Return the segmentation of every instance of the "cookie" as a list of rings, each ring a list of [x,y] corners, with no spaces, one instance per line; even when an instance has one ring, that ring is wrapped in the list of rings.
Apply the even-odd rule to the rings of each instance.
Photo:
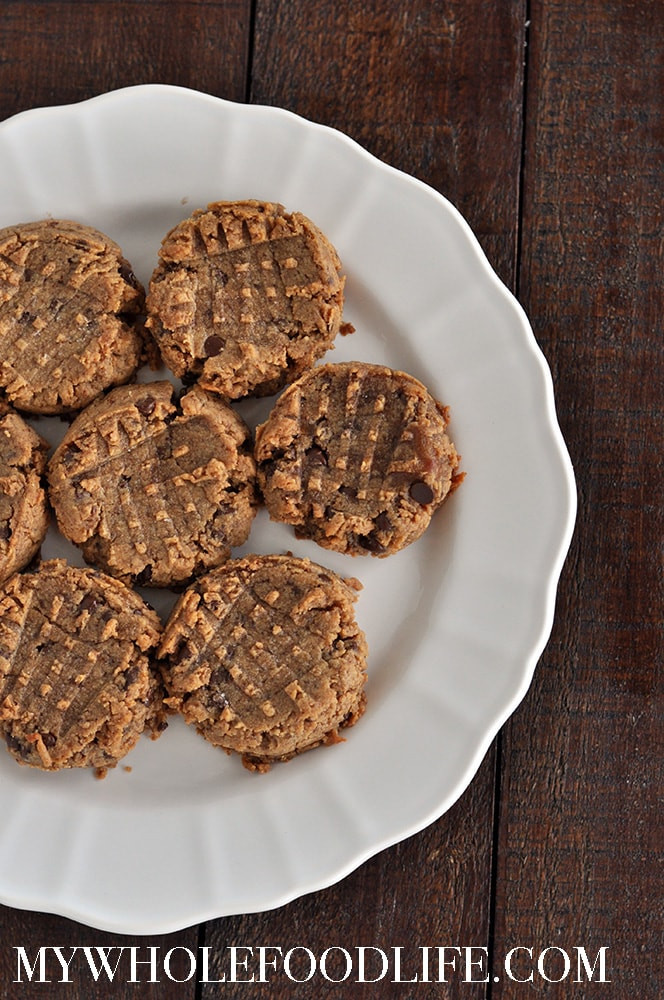
[[[144,291],[116,243],[95,229],[71,221],[50,219],[0,229],[0,387],[4,389],[10,402],[20,410],[37,414],[56,414],[81,409],[107,387],[129,381],[144,357],[144,337],[138,321],[144,312]]]
[[[78,415],[55,452],[48,466],[49,495],[62,534],[82,549],[85,560],[126,581],[158,587],[180,584],[229,558],[231,547],[241,545],[247,539],[256,508],[255,468],[250,433],[243,421],[224,401],[195,386],[179,398],[168,381],[117,387]]]
[[[459,478],[456,471],[460,459],[446,432],[448,413],[413,376],[389,368],[357,362],[324,365],[308,372],[282,394],[265,423],[257,429],[255,450],[259,482],[271,519],[293,525],[298,537],[310,538],[323,547],[354,555],[367,554],[384,557],[399,551],[422,535],[435,512]]]
[[[147,729],[155,739],[166,725],[162,685],[149,660],[162,632],[158,619],[137,594],[118,581],[96,571],[69,566],[62,559],[44,562],[36,571],[16,574],[0,588],[0,730],[11,755],[20,763],[51,771],[73,767],[111,768],[128,753]]]
[[[158,265],[150,282],[147,299],[148,325],[169,368],[181,378],[198,378],[201,386],[231,399],[272,394],[293,380],[331,347],[341,325],[344,282],[337,253],[319,229],[304,214],[288,214],[280,204],[247,201],[212,203],[169,231],[161,246]]]
[[[360,585],[354,580],[344,580],[311,561],[284,555],[253,556],[231,561],[197,581],[183,594],[168,620],[160,647],[169,706],[183,715],[206,740],[230,753],[239,753],[247,769],[265,771],[276,761],[284,761],[309,748],[340,741],[339,730],[355,723],[364,712],[367,644],[355,620],[353,605]]]
[[[21,417],[3,404],[0,408],[0,505],[0,582],[6,580],[11,574],[27,565],[38,552],[43,541],[49,524],[49,515],[45,489],[42,484],[49,445]]]

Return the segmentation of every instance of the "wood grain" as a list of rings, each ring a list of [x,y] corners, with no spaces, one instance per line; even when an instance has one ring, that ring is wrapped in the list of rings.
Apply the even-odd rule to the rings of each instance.
[[[138,939],[91,930],[65,918],[0,907],[0,999],[60,996],[98,998],[252,996],[289,997],[309,994],[284,978],[234,987],[189,983],[98,983],[82,977],[72,985],[16,985],[16,946],[120,946],[211,948],[211,976],[222,974],[227,946],[382,947],[489,946],[499,982],[386,986],[380,996],[504,1000],[530,995],[588,1000],[595,995],[659,1000],[664,973],[660,949],[664,939],[662,693],[662,258],[664,155],[664,5],[645,0],[505,0],[407,0],[400,4],[322,0],[6,0],[0,18],[0,120],[26,108],[77,101],[116,87],[149,82],[177,83],[235,100],[278,105],[345,131],[377,156],[431,184],[462,210],[502,279],[518,293],[553,371],[560,422],[575,464],[579,493],[578,529],[560,582],[555,627],[528,694],[457,805],[427,829],[365,863],[340,883],[267,913],[220,919],[167,936]],[[507,981],[502,957],[514,947],[586,949],[592,963],[600,947],[607,946],[610,985]],[[317,980],[316,996],[375,997],[376,986],[337,986]],[[515,962],[512,971],[526,977],[530,963]],[[551,952],[549,972],[560,971]]]
[[[278,104],[315,121],[321,121],[350,135],[381,159],[425,181],[450,199],[469,221],[499,275],[511,287],[514,281],[522,122],[523,48],[526,15],[524,2],[497,4],[484,0],[448,4],[414,0],[399,6],[372,0],[364,4],[273,0],[258,0],[250,99],[257,103]]]
[[[121,87],[149,83],[166,83],[195,88],[233,100],[245,100],[251,17],[251,0],[226,0],[222,4],[205,0],[135,0],[27,2],[4,0],[0,24],[0,120],[27,108],[75,102]]]
[[[282,107],[338,128],[370,149],[374,154],[424,180],[463,207],[504,279],[513,284],[517,239],[515,207],[518,202],[522,92],[523,11],[519,3],[506,7],[484,1],[447,5],[416,1],[397,13],[383,4],[315,3],[258,0],[253,54],[251,100]],[[331,944],[372,944],[388,951],[392,946],[458,944],[488,946],[490,902],[495,754],[494,746],[474,782],[454,809],[423,833],[382,854],[336,886],[271,913],[212,921],[206,927],[205,940],[219,957],[229,942],[305,944],[318,954]],[[252,986],[252,996],[287,997],[292,986],[283,976],[269,984]],[[440,997],[440,985],[419,983],[417,997]],[[480,65],[488,88],[480,94],[469,78]],[[316,980],[316,995],[337,997],[339,988]],[[353,985],[353,997],[375,996],[376,985]],[[484,997],[483,984],[462,986],[467,999]],[[203,998],[214,996],[214,987],[203,988]],[[496,164],[497,148],[504,152]]]
[[[214,974],[219,978],[230,969],[227,949],[234,944],[255,948],[276,943],[283,949],[307,947],[318,957],[328,948],[338,946],[350,951],[358,971],[356,947],[367,946],[384,950],[390,962],[388,977],[394,975],[394,947],[403,948],[402,978],[423,977],[419,949],[447,944],[468,943],[486,946],[488,938],[489,898],[494,757],[491,752],[472,785],[448,814],[419,834],[378,855],[332,888],[303,897],[273,912],[209,921],[205,929],[205,944],[211,948]],[[350,983],[341,986],[326,982],[318,975],[315,980],[315,996],[331,1000],[345,994],[361,1000],[405,988],[394,985]],[[252,999],[293,997],[295,986],[279,968],[266,984],[251,984]],[[428,999],[441,997],[439,984],[418,982],[416,996]],[[463,986],[463,996],[477,1000],[485,995],[480,984]],[[380,958],[373,965],[367,960],[367,978],[381,974]],[[293,963],[292,977],[305,976],[308,965]],[[203,986],[202,1000],[211,1000],[218,986]],[[330,976],[343,976],[344,965],[330,963]],[[437,968],[432,957],[432,979]]]
[[[0,23],[0,120],[27,108],[75,102],[118,87],[155,82],[192,87],[235,100],[244,100],[247,85],[251,14],[250,0],[227,0],[221,4],[194,0],[131,2],[9,2],[4,3]],[[72,966],[81,973],[71,985],[13,984],[17,971],[15,947],[22,946],[33,957],[40,946],[64,946],[66,956],[72,946],[114,947],[141,947],[140,959],[149,958],[151,946],[162,956],[172,947],[197,949],[200,931],[195,927],[172,935],[135,938],[100,932],[61,917],[0,907],[0,997],[4,1000],[43,998],[49,989],[66,991],[71,1000],[90,998],[93,981],[84,959],[76,958]],[[128,958],[123,957],[114,984],[101,980],[95,988],[96,997],[112,996],[119,1000],[140,997],[185,1000],[196,995],[195,980],[180,985],[161,974],[159,983],[150,984],[148,967],[139,967],[142,985],[130,984]],[[187,971],[185,953],[174,955],[172,974],[183,979]],[[50,973],[57,984],[60,968],[55,960]]]
[[[495,951],[526,942],[535,948],[585,946],[594,958],[600,946],[608,946],[612,996],[661,997],[664,924],[662,805],[664,774],[662,754],[662,388],[662,195],[664,136],[661,99],[664,10],[661,5],[596,2],[574,8],[562,3],[532,4],[520,293],[541,344],[552,361],[561,423],[575,464],[579,491],[579,514],[575,539],[560,588],[556,626],[529,696],[505,729],[500,818],[500,862],[497,874]],[[546,996],[586,998],[590,987],[567,982],[547,987]],[[505,982],[491,996],[502,998],[520,997],[519,986]]]
[[[197,954],[198,929],[192,928],[169,935],[157,935],[138,938],[103,932],[59,916],[17,910],[2,906],[0,910],[1,945],[0,950],[0,999],[9,1000],[43,1000],[48,996],[65,996],[70,1000],[99,1000],[107,996],[123,1000],[134,1000],[138,996],[145,1000],[193,1000],[196,995],[195,979],[179,985],[175,980],[188,977],[190,966],[184,947]],[[22,947],[30,965],[36,962],[40,948],[47,948],[44,971],[47,982],[37,982],[40,971],[36,966],[33,983],[19,959],[17,949]],[[112,977],[101,969],[97,948],[105,948]],[[85,947],[92,949],[92,961],[101,974],[96,983],[84,952]],[[70,971],[64,972],[61,963],[52,950],[60,946],[62,958]],[[164,970],[164,959],[171,949],[176,949],[167,963],[168,975]],[[131,948],[135,949],[136,966],[132,967]],[[151,964],[153,954],[155,959],[154,976]]]

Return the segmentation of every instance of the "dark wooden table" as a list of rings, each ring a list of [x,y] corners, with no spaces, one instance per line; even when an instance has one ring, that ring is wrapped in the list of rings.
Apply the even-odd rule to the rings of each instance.
[[[379,157],[427,182],[448,197],[468,219],[497,272],[522,302],[553,372],[559,417],[578,477],[579,511],[575,536],[560,584],[554,629],[526,698],[495,741],[468,790],[448,813],[423,832],[373,858],[339,884],[268,913],[215,920],[165,937],[134,939],[92,930],[63,918],[0,907],[0,996],[5,997],[176,997],[251,996],[515,998],[531,996],[660,1000],[664,986],[662,599],[662,324],[664,84],[664,4],[651,0],[414,0],[356,3],[340,0],[4,0],[0,14],[0,120],[30,107],[78,101],[120,86],[151,82],[177,83],[237,101],[278,105],[346,132]],[[173,974],[186,977],[175,959],[206,945],[218,959],[228,947],[307,946],[319,955],[332,946],[404,948],[404,956],[424,947],[486,948],[501,981],[481,983],[481,966],[448,974],[448,983],[296,984],[283,974],[249,984],[146,983],[77,981],[70,985],[16,984],[16,947],[105,945],[175,948]],[[580,947],[592,962],[605,947],[607,984],[575,981]],[[503,959],[512,948],[531,949],[515,953],[512,980],[503,971]],[[564,979],[564,952],[573,963]],[[222,979],[219,963],[208,977]]]

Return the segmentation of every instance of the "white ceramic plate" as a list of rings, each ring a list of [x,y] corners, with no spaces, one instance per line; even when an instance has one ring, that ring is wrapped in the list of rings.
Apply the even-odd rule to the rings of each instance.
[[[418,376],[452,411],[451,431],[468,477],[417,543],[389,559],[344,557],[295,540],[289,530],[259,515],[244,551],[295,551],[364,582],[356,612],[370,643],[368,711],[343,744],[310,752],[263,775],[253,775],[175,720],[157,743],[146,739],[102,782],[83,771],[49,774],[18,767],[8,754],[0,754],[0,899],[13,906],[56,912],[100,928],[131,934],[167,932],[216,916],[267,909],[336,881],[376,852],[421,829],[447,810],[470,782],[495,734],[523,697],[551,629],[557,580],[571,537],[575,512],[574,478],[555,415],[551,376],[521,307],[494,275],[469,227],[450,204],[430,188],[376,160],[346,136],[278,109],[234,104],[177,87],[147,86],[117,91],[77,105],[28,111],[0,125],[0,226],[50,216],[77,219],[107,232],[119,243],[144,283],[150,278],[161,238],[174,223],[212,200],[251,197],[276,200],[311,217],[336,245],[348,277],[346,317],[356,328],[325,360],[375,360]],[[43,552],[81,562],[76,552],[52,534]],[[252,424],[263,417],[269,402],[243,404],[242,413]],[[55,441],[63,426],[57,421],[40,421],[39,428]]]

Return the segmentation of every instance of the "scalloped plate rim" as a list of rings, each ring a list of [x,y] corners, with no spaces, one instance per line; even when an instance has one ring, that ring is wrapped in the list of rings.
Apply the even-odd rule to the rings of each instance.
[[[545,389],[543,400],[547,429],[560,466],[561,480],[561,501],[564,505],[564,524],[560,532],[555,555],[551,560],[541,603],[537,636],[522,664],[520,682],[478,739],[476,748],[451,790],[408,824],[404,824],[356,850],[345,862],[297,884],[285,885],[281,893],[272,893],[271,898],[255,899],[246,910],[225,909],[221,901],[203,905],[189,899],[185,907],[176,902],[172,913],[161,917],[146,911],[141,919],[135,914],[110,914],[98,900],[89,899],[80,903],[35,892],[0,894],[4,902],[19,908],[47,910],[104,929],[124,933],[167,933],[200,921],[241,912],[258,912],[273,909],[301,896],[334,884],[379,852],[422,830],[448,810],[469,785],[495,736],[523,699],[530,685],[537,662],[548,641],[553,623],[558,580],[571,542],[576,514],[576,493],[571,462],[557,421],[551,373],[522,307],[494,272],[469,225],[458,210],[442,195],[421,181],[381,161],[352,138],[329,126],[309,121],[286,109],[262,105],[241,104],[191,89],[165,84],[148,84],[120,88],[74,103],[25,110],[0,123],[0,145],[7,130],[29,120],[36,121],[40,115],[55,116],[61,112],[72,113],[117,100],[122,101],[140,93],[141,97],[176,95],[186,100],[205,101],[212,107],[221,105],[234,114],[279,116],[305,130],[318,130],[339,142],[355,156],[362,156],[370,169],[383,171],[400,183],[412,185],[454,219],[459,231],[472,249],[483,276],[503,296],[520,328],[522,345],[536,359]]]

